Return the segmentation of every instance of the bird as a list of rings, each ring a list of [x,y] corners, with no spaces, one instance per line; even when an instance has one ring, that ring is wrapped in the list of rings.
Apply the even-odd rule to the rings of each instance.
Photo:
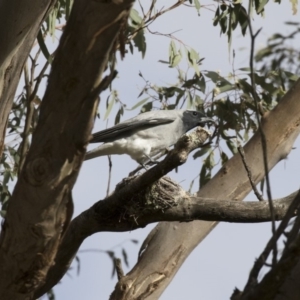
[[[134,160],[143,166],[150,162],[155,162],[151,159],[157,155],[168,149],[176,143],[180,137],[190,130],[200,125],[204,126],[208,122],[214,122],[214,120],[207,117],[203,112],[192,110],[157,110],[143,113],[137,116],[120,123],[110,128],[97,132],[93,134],[90,143],[98,143],[102,142],[103,144],[86,153],[84,160],[89,160],[99,156],[112,155],[118,155],[127,154]]]

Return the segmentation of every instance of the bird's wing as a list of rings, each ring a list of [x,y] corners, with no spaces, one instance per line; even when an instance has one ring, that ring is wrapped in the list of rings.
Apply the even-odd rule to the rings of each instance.
[[[175,122],[173,121],[177,118],[173,117],[175,118],[157,118],[141,120],[137,120],[133,122],[126,122],[120,123],[112,127],[98,132],[93,134],[93,137],[90,142],[91,143],[107,142],[112,141],[116,139],[122,138],[135,131],[152,127],[160,125]]]

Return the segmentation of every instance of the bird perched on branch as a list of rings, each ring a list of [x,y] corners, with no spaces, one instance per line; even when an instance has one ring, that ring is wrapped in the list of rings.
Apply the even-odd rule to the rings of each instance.
[[[152,161],[152,158],[176,143],[179,138],[188,131],[199,125],[203,127],[206,123],[214,121],[201,112],[192,110],[157,110],[143,113],[135,117],[120,123],[110,128],[94,133],[90,143],[96,143],[103,142],[103,144],[92,150],[86,153],[85,161],[99,156],[120,154],[128,154],[134,160],[143,166],[150,161]]]

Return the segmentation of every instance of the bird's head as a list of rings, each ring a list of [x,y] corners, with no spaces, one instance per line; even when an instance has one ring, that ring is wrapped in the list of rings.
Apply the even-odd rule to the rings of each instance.
[[[189,110],[187,110],[183,112],[183,122],[185,127],[189,130],[197,126],[203,126],[207,123],[214,123],[215,125],[215,121],[213,119],[209,118],[203,113],[199,111]]]

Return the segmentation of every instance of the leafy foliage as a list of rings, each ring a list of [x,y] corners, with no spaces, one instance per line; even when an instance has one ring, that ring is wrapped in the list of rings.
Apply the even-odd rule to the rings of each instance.
[[[133,110],[139,108],[141,112],[149,111],[154,108],[169,109],[183,108],[203,110],[209,116],[218,120],[218,128],[215,145],[209,145],[196,152],[192,158],[204,160],[199,175],[199,182],[201,187],[211,179],[213,169],[218,162],[216,158],[220,158],[219,162],[223,165],[228,159],[228,150],[233,154],[237,153],[236,139],[246,141],[258,129],[254,116],[255,109],[253,93],[257,95],[262,114],[273,108],[298,77],[299,71],[300,50],[290,47],[286,44],[300,33],[300,23],[286,23],[296,28],[293,32],[285,36],[278,32],[269,38],[267,46],[259,50],[255,56],[258,67],[255,71],[254,77],[257,88],[254,92],[249,80],[251,75],[248,67],[237,70],[232,70],[231,74],[223,75],[219,72],[201,69],[202,59],[197,50],[171,39],[168,51],[168,59],[159,61],[178,73],[178,81],[168,86],[161,86],[148,82],[140,72],[139,76],[144,79],[145,84],[140,93],[136,104],[129,108],[119,99],[117,90],[113,89],[107,98],[104,119],[108,118],[114,106],[119,105],[114,124],[118,124],[125,110]],[[22,162],[30,143],[30,138],[35,126],[39,111],[40,100],[36,90],[38,79],[47,76],[46,67],[36,76],[36,61],[40,52],[46,57],[47,64],[51,64],[54,55],[49,52],[45,42],[46,37],[50,36],[54,39],[58,30],[62,29],[70,16],[73,0],[58,0],[41,28],[37,38],[39,49],[35,57],[29,57],[32,77],[25,79],[25,86],[21,93],[16,99],[8,121],[7,130],[7,138],[3,156],[0,163],[0,201],[2,205],[1,216],[4,217],[6,206],[10,197],[10,187],[21,168]],[[156,9],[156,1],[152,1],[148,11],[132,9],[122,38],[132,55],[136,49],[144,59],[146,54],[147,46],[145,33],[149,24],[165,13],[184,3],[183,1],[163,10]],[[213,21],[213,26],[219,26],[221,34],[226,34],[230,46],[233,31],[239,28],[243,36],[247,33],[248,15],[247,11],[240,1],[223,1],[218,4]],[[263,14],[268,0],[255,0],[253,4],[257,14]],[[101,251],[106,253],[112,261],[113,265],[112,276],[115,276],[115,250]],[[198,0],[190,0],[199,15],[201,6]],[[128,266],[128,256],[126,251],[123,247],[121,253],[124,263]],[[296,11],[296,0],[292,0],[292,10]],[[54,299],[54,295],[51,290],[48,295],[49,299]],[[228,148],[224,149],[220,145],[221,139]],[[184,71],[183,65],[189,67],[188,71]],[[28,130],[24,128],[27,122],[29,125]],[[136,243],[135,239],[130,242]],[[215,150],[219,151],[218,156]]]
[[[268,89],[273,89],[273,93],[276,94],[276,101],[279,101],[283,94],[290,89],[293,84],[299,77],[299,70],[300,52],[298,49],[291,46],[292,42],[300,33],[300,23],[295,23],[287,22],[286,24],[295,28],[292,32],[286,35],[279,33],[274,34],[269,38],[266,46],[258,51],[255,56],[256,62],[261,66],[260,70],[263,78],[267,78],[268,84]]]
[[[138,51],[142,53],[142,58],[144,58],[146,51],[146,40],[144,34],[144,19],[139,15],[138,11],[133,8],[130,13],[129,18],[129,23],[127,27],[127,32],[126,34],[127,38],[127,42],[129,46],[132,55],[134,51],[134,47],[135,47],[136,47]],[[134,46],[133,45],[131,41],[132,39],[134,43]]]
[[[213,21],[213,25],[215,26],[219,25],[221,29],[221,33],[227,34],[229,46],[231,44],[232,36],[232,32],[239,26],[241,29],[242,35],[245,36],[248,24],[248,14],[245,8],[238,2],[229,2],[231,1],[225,2],[224,0],[218,7],[216,11],[214,20]]]
[[[140,108],[141,112],[148,111],[154,108],[172,109],[184,107],[205,110],[208,115],[218,119],[219,124],[215,149],[219,149],[222,164],[228,159],[227,155],[220,146],[220,140],[224,139],[230,152],[236,153],[235,138],[246,140],[258,128],[253,117],[255,108],[253,97],[253,91],[249,81],[250,75],[249,68],[240,69],[225,76],[216,71],[201,70],[201,64],[204,58],[200,57],[197,50],[171,39],[167,60],[160,60],[178,73],[178,81],[168,86],[160,86],[150,83],[140,74],[145,81],[145,85],[142,89],[136,104],[129,108],[119,99],[117,90],[112,89],[108,98],[104,120],[110,115],[113,107],[118,103],[119,107],[115,117],[115,124],[119,122],[125,110]],[[257,52],[255,58],[260,68],[255,71],[256,92],[259,99],[262,112],[272,108],[298,77],[299,69],[299,50],[286,46],[287,41],[291,40],[299,33],[300,27],[298,23],[288,23],[296,28],[292,33],[286,36],[275,34],[268,40],[268,45]],[[10,136],[14,135],[5,146],[5,150],[1,162],[1,204],[7,203],[10,196],[9,185],[15,178],[22,162],[22,151],[29,147],[31,133],[34,129],[39,110],[39,98],[33,91],[35,81],[38,77],[28,79],[27,85],[31,85],[31,93],[26,85],[21,95],[17,98],[8,122],[7,132]],[[147,47],[145,31],[152,22],[165,13],[181,5],[180,3],[167,8],[158,9],[156,1],[152,1],[147,12],[143,7],[131,9],[129,20],[123,38],[131,53],[136,49],[145,57]],[[218,4],[213,21],[213,26],[220,26],[221,34],[227,34],[229,45],[232,38],[232,32],[239,27],[244,36],[248,26],[248,16],[245,8],[240,1],[223,1]],[[46,46],[45,39],[48,34],[55,39],[56,31],[62,29],[70,16],[73,0],[59,0],[44,23],[38,36],[39,48],[50,64],[53,59]],[[209,177],[214,165],[211,158],[214,149],[209,147],[196,152],[194,159],[204,156],[204,162],[201,174],[200,184],[204,184]],[[28,132],[23,131],[32,99],[36,99],[34,106],[34,115]],[[257,14],[263,13],[267,0],[255,0],[253,4]],[[201,7],[200,2],[190,0],[199,15]],[[31,61],[31,73],[35,73],[36,56]],[[182,66],[189,66],[189,71],[184,72]],[[46,76],[46,68],[39,76]],[[27,142],[19,143],[25,138]]]

